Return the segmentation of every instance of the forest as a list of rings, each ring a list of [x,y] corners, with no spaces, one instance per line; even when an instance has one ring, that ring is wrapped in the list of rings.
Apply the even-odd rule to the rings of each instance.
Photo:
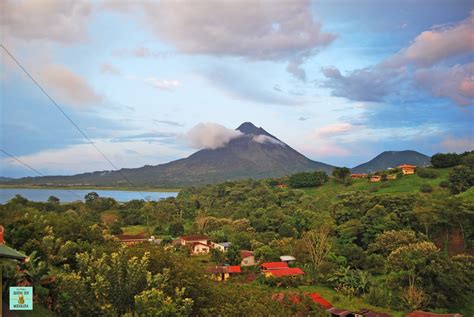
[[[177,197],[156,201],[135,200],[123,203],[90,192],[83,201],[63,203],[54,197],[43,203],[30,201],[19,195],[0,207],[0,222],[5,228],[5,238],[7,245],[29,256],[28,261],[18,263],[2,260],[4,286],[33,285],[35,292],[35,302],[43,316],[324,316],[330,316],[322,307],[304,297],[309,292],[318,292],[338,307],[356,310],[364,307],[400,317],[413,310],[460,313],[470,317],[474,311],[474,152],[461,155],[441,154],[433,156],[432,167],[418,168],[416,175],[404,175],[399,170],[383,171],[379,175],[398,175],[393,181],[383,176],[381,182],[372,184],[366,179],[352,179],[348,169],[336,169],[330,177],[321,172],[301,173],[280,179],[246,180],[182,189]],[[242,268],[242,274],[224,282],[211,279],[206,269],[218,265],[238,265],[241,260],[241,250],[252,250],[258,262],[279,261],[281,255],[293,255],[297,261],[291,265],[302,268],[305,274],[298,277],[268,278],[260,274],[258,266]],[[192,256],[189,249],[174,242],[183,234],[205,234],[214,242],[229,242],[230,246],[225,254],[214,250],[207,255]],[[138,234],[159,239],[160,243],[142,243],[124,246],[118,236]],[[302,300],[275,299],[275,294],[297,294]]]

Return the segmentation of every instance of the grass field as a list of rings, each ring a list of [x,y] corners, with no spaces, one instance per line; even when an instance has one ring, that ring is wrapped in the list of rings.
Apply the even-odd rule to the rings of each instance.
[[[137,225],[133,226],[130,226],[122,227],[123,234],[132,235],[142,234],[146,232],[147,230],[146,226],[142,225]]]

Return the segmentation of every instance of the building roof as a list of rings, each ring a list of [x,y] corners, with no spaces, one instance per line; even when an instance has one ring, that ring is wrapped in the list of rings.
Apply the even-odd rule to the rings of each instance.
[[[280,256],[280,260],[283,262],[290,261],[294,261],[297,259],[293,256],[289,255],[282,255],[284,256]]]
[[[462,315],[457,313],[451,314],[438,314],[430,312],[419,311],[415,311],[406,315],[406,317],[462,317]]]
[[[241,269],[240,266],[217,266],[215,267],[206,268],[209,273],[217,274],[228,273],[241,273]]]
[[[220,242],[222,243],[217,243],[220,245],[224,247],[224,248],[228,248],[232,245],[231,244],[230,242]]]
[[[239,266],[228,266],[229,270],[229,273],[241,273],[241,267]]]
[[[417,166],[408,164],[403,164],[397,167],[400,168],[414,168]]]
[[[350,311],[343,309],[331,308],[326,310],[332,314],[339,316],[346,316],[354,313]]]
[[[319,294],[317,293],[311,293],[307,295],[313,300],[313,302],[320,304],[324,309],[328,309],[333,307],[333,305]]]
[[[274,276],[277,277],[292,276],[296,275],[300,275],[304,274],[304,270],[303,272],[300,268],[282,268],[284,269],[279,269],[267,270],[263,271],[266,273],[270,273]]]
[[[241,252],[241,257],[244,258],[252,256],[254,256],[254,252],[253,251],[243,250]]]
[[[147,238],[142,234],[132,235],[120,234],[116,237],[123,241],[126,240],[147,240]]]
[[[363,308],[357,313],[362,315],[365,317],[391,317],[392,315],[390,314],[378,312],[372,311],[368,309],[364,308]]]
[[[0,258],[6,258],[20,260],[24,260],[27,256],[19,252],[14,249],[7,246],[3,244],[1,244],[0,247]]]
[[[209,240],[209,237],[205,235],[188,235],[186,236],[181,236],[180,239],[183,240],[189,241],[202,240]]]
[[[262,263],[261,266],[264,270],[268,270],[283,269],[288,268],[288,264],[285,262],[265,262],[267,263]]]

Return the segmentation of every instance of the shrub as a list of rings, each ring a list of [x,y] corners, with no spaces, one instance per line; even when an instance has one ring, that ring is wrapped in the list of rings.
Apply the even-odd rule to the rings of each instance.
[[[368,293],[364,295],[365,300],[370,304],[376,306],[382,307],[386,307],[389,305],[390,301],[390,295],[388,289],[385,287],[371,287]]]
[[[315,172],[303,172],[294,174],[289,177],[289,181],[290,186],[294,188],[313,187],[323,185],[329,179],[325,172],[317,171]]]
[[[428,178],[433,179],[437,177],[438,175],[433,169],[427,168],[418,168],[417,171],[417,175],[420,177],[424,178]]]
[[[423,193],[429,193],[433,192],[433,189],[431,185],[427,184],[422,184],[420,187],[420,191]]]
[[[440,153],[433,155],[431,159],[431,164],[436,168],[442,168],[455,166],[461,164],[462,159],[461,156],[455,153],[450,153],[442,154],[444,153]]]
[[[443,188],[448,188],[449,186],[449,182],[446,180],[442,180],[439,184],[440,187]]]

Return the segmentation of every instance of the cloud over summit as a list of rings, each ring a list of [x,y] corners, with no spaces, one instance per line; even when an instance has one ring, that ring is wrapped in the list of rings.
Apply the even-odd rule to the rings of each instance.
[[[222,147],[229,143],[233,139],[240,137],[244,134],[239,131],[227,128],[219,124],[215,123],[199,123],[188,131],[184,136],[184,139],[186,139],[191,147],[198,149],[214,149]]]

